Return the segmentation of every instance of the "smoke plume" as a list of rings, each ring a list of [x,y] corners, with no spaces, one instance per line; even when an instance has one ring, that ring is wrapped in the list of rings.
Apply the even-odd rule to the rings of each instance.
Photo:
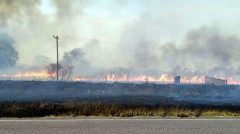
[[[5,68],[15,66],[18,59],[18,52],[15,50],[14,45],[14,39],[5,33],[4,33],[0,31],[0,68]]]
[[[220,31],[210,27],[204,27],[188,32],[181,45],[177,46],[173,44],[167,44],[161,47],[160,51],[161,55],[161,64],[167,66],[171,70],[178,72],[184,72],[180,70],[188,70],[188,73],[193,72],[191,73],[219,74],[228,75],[239,74],[239,69],[240,65],[238,61],[240,46],[239,47],[240,39],[235,35],[223,35]]]
[[[48,57],[42,55],[38,55],[34,57],[33,61],[33,65],[31,65],[35,68],[39,68],[39,69],[46,66],[51,63],[51,59]]]
[[[91,69],[90,65],[86,60],[84,56],[84,53],[81,48],[75,48],[68,52],[65,52],[62,60],[61,63],[62,64],[65,66],[71,66],[73,67],[73,71],[74,73],[72,74],[84,74],[89,73],[89,72]]]
[[[24,66],[30,66],[28,61],[34,61],[33,65],[42,66],[36,62],[47,64],[51,61],[55,61],[56,56],[55,51],[56,48],[55,41],[52,37],[53,34],[58,34],[60,38],[59,43],[59,57],[63,57],[61,64],[74,66],[73,74],[80,75],[88,75],[99,74],[109,72],[123,73],[146,74],[157,76],[161,74],[166,73],[173,75],[223,75],[239,75],[240,64],[238,61],[240,46],[239,47],[240,40],[237,35],[231,35],[221,31],[221,27],[216,28],[211,26],[196,28],[204,24],[197,25],[193,27],[183,30],[174,18],[176,16],[156,14],[159,8],[151,10],[151,4],[160,5],[155,2],[143,2],[148,4],[142,6],[143,10],[136,8],[133,12],[131,0],[122,2],[117,1],[107,2],[76,0],[28,0],[24,1],[18,0],[0,0],[0,27],[2,30],[0,40],[1,48],[0,59],[1,67],[8,67],[13,66],[17,63]],[[83,48],[85,53],[84,57],[81,49],[78,48]],[[170,40],[177,36],[179,40]],[[37,55],[41,55],[46,57],[37,57]],[[140,3],[136,2],[134,4],[138,5]],[[126,11],[122,11],[123,7]],[[181,34],[177,34],[180,30]],[[191,20],[192,23],[196,21]]]

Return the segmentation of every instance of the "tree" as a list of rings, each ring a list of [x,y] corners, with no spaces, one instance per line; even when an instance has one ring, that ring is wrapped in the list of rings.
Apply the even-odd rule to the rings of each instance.
[[[59,64],[59,70],[58,74],[59,72],[59,76],[61,79],[61,81],[67,81],[71,78],[73,67],[74,66],[64,65]],[[48,72],[49,77],[53,80],[56,80],[57,72],[57,64],[52,63],[50,64],[46,67]]]
[[[52,63],[48,65],[47,65],[46,69],[47,69],[49,77],[53,80],[55,80],[57,75],[56,76],[57,72],[57,64]],[[61,68],[60,64],[59,67],[60,68]]]
[[[59,76],[61,77],[61,81],[68,81],[70,78],[72,74],[73,66],[70,66],[66,65],[62,67],[59,71]]]

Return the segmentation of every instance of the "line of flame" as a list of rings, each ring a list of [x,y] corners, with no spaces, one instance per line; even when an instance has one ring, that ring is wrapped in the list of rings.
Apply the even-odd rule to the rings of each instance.
[[[98,78],[92,77],[80,76],[73,78],[73,81],[100,81],[119,82],[146,82],[165,83],[172,83],[174,82],[174,78],[171,76],[167,74],[163,74],[158,77],[149,76],[145,75],[131,76],[131,77],[126,74],[122,75],[118,75],[111,73],[106,76],[107,77],[102,77]],[[49,72],[48,74],[47,70],[42,70],[40,71],[28,71],[19,73],[12,75],[4,75],[6,74],[0,75],[0,77],[37,77],[46,78],[50,77]],[[204,83],[204,76],[197,76],[191,77],[185,76],[181,76],[181,83],[189,83],[200,84]],[[227,77],[229,78],[225,78],[228,81],[228,84],[239,84],[240,81],[236,80],[232,77]],[[225,79],[223,78],[221,78],[221,79]]]

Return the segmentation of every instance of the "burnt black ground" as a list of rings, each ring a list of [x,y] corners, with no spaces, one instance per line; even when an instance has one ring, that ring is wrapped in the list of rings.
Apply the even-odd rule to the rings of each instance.
[[[148,97],[150,101],[147,102],[151,103],[157,101],[157,98],[162,99],[171,99],[175,101],[184,101],[200,103],[231,103],[240,104],[240,86],[236,85],[214,86],[216,85],[191,84],[193,85],[185,84],[181,84],[177,85],[173,84],[150,84],[122,83],[98,83],[76,82],[64,82],[42,81],[0,81],[0,101],[65,101],[71,99],[81,100],[82,99],[88,99],[90,100],[102,98],[107,98],[106,96],[118,99],[119,97],[128,96],[133,96],[132,100],[134,100],[136,95],[136,101],[141,101],[141,97],[137,96],[152,96]],[[131,99],[128,97],[127,100]]]

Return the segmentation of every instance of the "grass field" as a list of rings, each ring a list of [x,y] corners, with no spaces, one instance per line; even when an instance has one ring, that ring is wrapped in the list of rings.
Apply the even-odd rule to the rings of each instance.
[[[239,98],[240,94],[240,86],[236,85],[214,86],[216,85],[188,84],[158,84],[116,83],[100,83],[78,82],[60,82],[58,83],[50,81],[0,81],[0,117],[24,117],[69,116],[90,116],[113,117],[124,117],[145,116],[168,117],[217,117],[221,116],[226,117],[240,117],[240,102]]]
[[[163,106],[157,105],[152,106],[138,105],[140,106],[134,105],[127,105],[119,104],[103,103],[73,102],[51,103],[43,102],[39,103],[25,102],[6,102],[0,104],[0,117],[40,117],[53,116],[59,117],[70,116],[74,117],[79,116],[90,116],[113,117],[123,117],[146,116],[170,117],[179,117],[183,118],[190,117],[221,117],[219,116],[226,117],[240,117],[240,112],[239,107],[233,106],[209,106],[205,105],[191,106],[166,106],[168,105]]]

